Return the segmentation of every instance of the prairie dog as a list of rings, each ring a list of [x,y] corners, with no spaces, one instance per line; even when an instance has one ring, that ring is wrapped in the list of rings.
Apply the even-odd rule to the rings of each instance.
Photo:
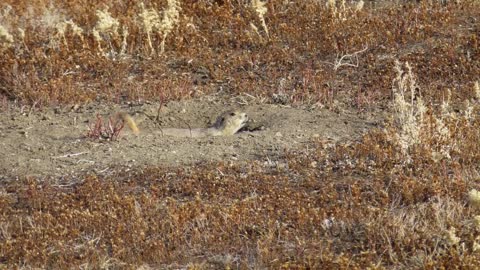
[[[182,129],[178,128],[164,128],[153,133],[167,136],[182,137],[191,137],[222,136],[229,136],[233,135],[239,131],[243,127],[244,127],[248,120],[248,117],[246,113],[236,110],[228,111],[219,116],[216,121],[211,127],[205,128]],[[126,113],[119,113],[123,120],[137,136],[139,134],[139,130],[135,122],[131,116]]]

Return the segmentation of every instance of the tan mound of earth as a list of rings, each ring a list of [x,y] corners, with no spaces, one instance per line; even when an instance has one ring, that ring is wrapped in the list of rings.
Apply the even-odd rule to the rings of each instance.
[[[2,154],[0,158],[0,180],[8,177],[29,175],[42,176],[62,176],[90,172],[102,173],[114,168],[136,168],[162,165],[173,166],[212,161],[236,161],[261,160],[270,161],[279,159],[286,151],[304,149],[315,140],[339,141],[344,140],[353,140],[380,122],[380,117],[361,115],[354,111],[345,111],[338,113],[323,109],[295,108],[277,105],[256,103],[240,104],[212,98],[203,98],[194,100],[168,103],[159,110],[159,104],[145,104],[133,106],[104,105],[100,104],[71,108],[34,110],[30,112],[17,109],[13,109],[0,114],[0,147]],[[164,127],[187,128],[208,127],[222,112],[235,108],[239,108],[247,113],[250,120],[245,130],[230,137],[183,138],[162,136],[154,132]],[[117,141],[109,141],[86,138],[89,128],[95,121],[98,113],[106,119],[117,111],[124,111],[130,113],[138,123],[141,132],[138,137],[125,127]]]

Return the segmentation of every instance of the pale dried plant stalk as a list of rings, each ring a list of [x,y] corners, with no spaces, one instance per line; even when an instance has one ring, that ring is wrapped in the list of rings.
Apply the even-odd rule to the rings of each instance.
[[[268,10],[266,6],[266,2],[264,2],[260,0],[252,0],[251,4],[253,8],[256,12],[261,22],[263,28],[268,38],[269,36],[269,32],[265,21],[265,17],[264,17]]]
[[[480,243],[480,238],[478,235],[475,239],[474,243],[473,241],[472,251],[475,252],[476,252],[480,251],[480,246],[479,241]]]
[[[435,132],[432,137],[436,139],[437,143],[436,145],[438,152],[433,151],[437,156],[436,160],[449,159],[451,158],[450,153],[451,150],[457,148],[456,141],[451,139],[452,135],[448,125],[451,121],[455,121],[458,117],[456,113],[452,112],[450,104],[451,98],[451,92],[448,88],[446,98],[444,98],[440,107],[440,116],[433,116],[435,123]]]
[[[416,97],[416,88],[417,90],[416,80],[413,74],[412,69],[408,62],[405,63],[406,71],[403,70],[401,63],[397,60],[395,63],[395,69],[397,73],[397,77],[394,79],[393,94],[393,104],[395,124],[398,130],[397,138],[403,153],[407,154],[410,147],[420,143],[420,132],[423,125],[426,108],[420,95]],[[410,92],[410,100],[408,100],[407,93]]]
[[[347,19],[347,14],[346,1],[344,0],[327,0],[326,5],[330,10],[334,19],[338,19],[342,21],[348,20]],[[361,5],[360,9],[361,8],[363,8],[363,1],[362,3],[357,5],[357,6]],[[338,4],[339,8],[336,8]]]
[[[160,24],[161,21],[157,11],[152,8],[148,9],[145,9],[144,4],[140,2],[140,7],[142,10],[139,16],[142,22],[145,33],[146,31],[147,37],[147,41],[150,48],[151,52],[155,52],[153,47],[151,38],[151,34],[153,30],[158,28]]]
[[[123,26],[122,29],[122,46],[120,51],[120,55],[124,55],[127,49],[128,44],[127,43],[128,32],[128,28],[127,26]]]
[[[466,100],[465,103],[465,108],[464,117],[467,121],[468,124],[470,124],[470,121],[473,120],[474,116],[474,105],[468,100]]]
[[[476,81],[474,84],[473,88],[475,96],[476,99],[479,100],[480,100],[480,86],[479,81]]]
[[[3,25],[0,25],[0,46],[5,47],[10,47],[13,45],[14,41],[13,37],[7,30]]]
[[[161,53],[163,53],[164,52],[165,42],[167,36],[173,29],[176,24],[178,24],[179,20],[179,13],[181,9],[181,7],[179,1],[175,0],[168,0],[167,3],[168,3],[167,8],[164,12],[163,17],[160,28],[163,33],[163,36],[161,46]]]
[[[256,33],[261,41],[263,40],[263,39],[258,29],[253,22],[250,22],[250,26],[252,30]]]
[[[167,37],[173,29],[179,22],[181,7],[179,1],[175,0],[168,0],[166,9],[163,12],[163,16],[161,20],[158,12],[154,8],[145,9],[144,4],[140,2],[140,7],[142,10],[139,16],[143,24],[144,30],[147,34],[147,41],[151,51],[153,53],[155,50],[152,43],[151,37],[151,33],[155,31],[162,34],[162,41],[160,47],[160,53],[163,53],[165,49],[165,42]]]
[[[340,0],[340,6],[342,13],[345,13],[346,9],[346,1],[344,0]]]
[[[441,115],[442,119],[450,118],[454,118],[455,117],[454,112],[453,114],[450,107],[451,95],[451,91],[452,90],[448,89],[447,90],[446,98],[443,99],[441,106]]]
[[[24,41],[25,39],[25,33],[24,29],[20,28],[17,28],[17,29],[19,33],[20,38]]]
[[[358,12],[362,10],[364,6],[364,2],[365,1],[361,0],[355,5],[355,12]]]
[[[327,0],[326,5],[330,10],[332,13],[335,18],[337,14],[336,0]]]
[[[73,22],[73,20],[66,20],[61,22],[60,22],[55,25],[56,33],[52,40],[51,39],[52,44],[56,45],[56,41],[61,39],[64,45],[68,50],[68,46],[65,34],[69,28],[72,31],[73,35],[79,37],[82,42],[82,45],[86,44],[84,42],[83,29],[79,27],[76,23]]]
[[[120,24],[118,20],[114,18],[113,18],[109,12],[105,10],[106,11],[97,10],[96,13],[98,20],[93,30],[92,31],[93,36],[96,41],[97,42],[99,51],[103,53],[103,50],[101,46],[101,42],[103,41],[101,34],[111,35],[113,37],[119,36],[118,34],[118,30],[120,26]]]
[[[437,136],[437,137],[443,141],[447,141],[451,136],[450,130],[448,128],[443,120],[439,118],[435,117],[435,124],[436,124],[435,128]]]
[[[63,14],[63,12],[50,5],[50,6],[46,8],[40,18],[38,26],[42,29],[56,29],[58,24],[65,21],[65,17]]]
[[[66,40],[65,33],[67,29],[67,25],[66,22],[62,22],[55,25],[57,26],[55,27],[57,32],[54,38],[52,39],[62,39],[65,46],[67,46],[67,42]]]
[[[446,233],[446,239],[447,243],[449,246],[453,246],[459,244],[460,240],[461,240],[460,238],[456,236],[456,231],[455,227],[451,227]]]
[[[472,189],[468,194],[468,200],[471,205],[475,208],[480,209],[480,192],[475,189]]]
[[[450,141],[451,135],[449,128],[446,125],[443,119],[434,116],[433,118],[435,122],[435,132],[432,136],[437,138],[438,142],[436,145],[438,151],[432,150],[432,158],[436,163],[444,159],[449,159],[451,158],[450,154],[450,150],[455,147],[454,143]]]
[[[118,34],[118,29],[120,25],[119,21],[111,16],[111,14],[107,11],[96,10],[96,14],[99,20],[97,22],[95,26],[95,30],[101,33],[107,33]]]
[[[62,11],[54,7],[50,4],[47,8],[45,8],[38,22],[38,26],[41,31],[46,31],[46,34],[52,38],[49,39],[48,48],[59,48],[61,42],[66,46],[66,41],[64,36],[67,26],[65,22],[65,17]],[[56,33],[52,33],[53,30]]]
[[[73,35],[79,37],[81,40],[83,44],[84,42],[84,30],[75,23],[74,24],[73,20],[69,20],[65,22],[70,26],[71,32],[72,30]]]
[[[429,145],[432,150],[431,157],[434,162],[438,162],[445,159],[450,159],[450,155],[451,151],[457,149],[458,145],[457,141],[452,139],[451,124],[458,119],[462,115],[452,112],[450,105],[451,93],[447,90],[447,94],[440,107],[440,113],[431,116],[432,122],[428,122],[424,116],[427,109],[421,96],[417,89],[416,79],[413,74],[412,69],[408,62],[404,63],[405,71],[400,62],[395,61],[395,68],[397,75],[393,82],[393,99],[394,121],[396,129],[394,137],[406,158],[407,163],[411,162],[409,152],[414,145]],[[429,125],[433,126],[432,132],[421,132],[424,130],[430,130]],[[470,116],[466,111],[466,117]]]
[[[473,223],[477,231],[480,231],[480,215],[476,215],[473,219]]]
[[[19,27],[20,28],[17,28],[19,35],[19,36],[22,41],[22,43],[28,52],[28,48],[25,40],[25,33],[24,29],[23,29]]]

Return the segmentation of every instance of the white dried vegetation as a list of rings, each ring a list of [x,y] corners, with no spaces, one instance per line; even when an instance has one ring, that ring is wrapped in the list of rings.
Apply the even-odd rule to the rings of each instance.
[[[59,48],[62,43],[68,50],[68,44],[66,34],[70,32],[74,37],[78,37],[82,43],[83,48],[85,46],[84,37],[84,30],[80,27],[72,20],[67,20],[66,17],[62,11],[54,7],[50,6],[44,10],[40,18],[38,26],[41,31],[45,31],[48,36],[50,37],[48,47],[53,48]],[[23,30],[19,29],[23,40],[25,35]]]
[[[345,0],[341,0],[337,1],[338,0],[327,0],[326,5],[329,10],[330,8],[330,11],[332,15],[333,18],[342,20],[343,21],[347,20],[346,19],[346,7]]]
[[[363,0],[358,1],[356,4],[347,6],[346,1],[344,0],[327,0],[326,2],[326,6],[330,11],[334,19],[342,21],[346,21],[347,20],[349,16],[353,16],[356,13],[362,10],[365,4]]]
[[[50,5],[44,9],[37,24],[34,25],[41,31],[55,29],[57,25],[58,24],[63,21],[65,21],[65,16],[62,10],[60,10]]]
[[[26,37],[25,33],[24,29],[23,29],[19,27],[18,26],[17,30],[19,34],[19,38],[21,39],[22,43],[27,50],[28,50],[28,49],[25,39],[25,35]]]
[[[426,108],[420,95],[416,97],[416,91],[417,87],[416,80],[413,74],[412,69],[408,62],[405,65],[406,71],[403,70],[402,65],[399,61],[395,61],[395,70],[397,75],[393,82],[392,92],[393,92],[393,115],[395,127],[397,128],[396,140],[400,145],[403,154],[407,155],[410,148],[415,145],[420,143],[420,130],[424,122],[424,113],[426,112]]]
[[[456,236],[456,229],[455,227],[451,227],[447,232],[446,230],[446,235],[445,239],[448,245],[451,246],[457,245],[459,244],[461,240],[460,238]]]
[[[361,0],[355,5],[354,11],[355,9],[355,12],[358,12],[362,10],[364,6],[364,2],[365,1]]]
[[[14,42],[13,36],[11,35],[3,25],[0,25],[0,47],[4,47],[4,48],[13,46]]]
[[[473,86],[475,98],[477,101],[480,100],[480,86],[479,81],[477,81],[473,84],[475,85]]]
[[[415,76],[409,63],[403,64],[395,60],[395,70],[397,75],[393,82],[392,88],[393,100],[392,108],[393,110],[393,120],[395,131],[392,135],[393,139],[399,145],[407,163],[411,162],[410,155],[412,149],[417,146],[421,145],[431,149],[431,157],[433,161],[438,162],[442,160],[450,159],[452,151],[457,151],[460,143],[458,138],[454,137],[457,129],[463,127],[457,123],[461,122],[469,126],[474,117],[474,110],[478,103],[474,100],[465,102],[464,109],[457,112],[451,109],[451,91],[448,89],[438,112],[431,108],[427,108],[422,98],[419,87],[417,85]],[[432,114],[426,117],[427,111]],[[477,91],[474,86],[475,96]]]
[[[20,18],[20,16],[16,15],[11,6],[7,4],[8,5],[4,5],[4,9],[0,10],[0,50],[12,47],[19,44],[23,45],[28,52],[28,49],[25,40],[25,31],[19,26],[24,24],[24,18]]]
[[[153,8],[146,9],[143,3],[140,3],[141,12],[139,16],[143,29],[146,33],[147,37],[147,40],[151,53],[155,53],[155,49],[152,42],[152,33],[158,34],[162,36],[162,40],[160,46],[160,53],[163,53],[165,49],[165,42],[167,37],[171,32],[175,26],[179,23],[181,7],[179,1],[175,0],[168,0],[166,9],[163,11],[163,15],[161,17],[158,11]]]
[[[480,209],[480,192],[475,189],[472,189],[468,194],[468,200],[470,205],[476,210]],[[472,220],[472,224],[473,224],[475,230],[478,232],[480,231],[480,215],[475,215]],[[476,252],[480,251],[480,236],[476,236],[472,249],[475,253]]]
[[[269,37],[269,33],[265,20],[265,14],[266,14],[268,10],[266,6],[266,2],[264,2],[260,0],[252,0],[251,5],[257,14],[264,30],[267,37],[268,38]],[[257,27],[251,22],[250,25],[253,30],[261,37]]]
[[[475,189],[472,189],[468,194],[468,199],[471,206],[477,209],[480,209],[480,192]]]
[[[83,29],[76,24],[73,20],[66,20],[56,24],[55,28],[56,30],[55,39],[60,40],[60,38],[63,42],[63,44],[68,50],[68,45],[66,37],[66,32],[71,31],[72,35],[78,37],[81,41],[83,46],[85,45],[84,40],[84,33]]]
[[[8,26],[1,24],[0,25],[0,50],[1,48],[5,48],[12,47],[14,44],[14,38],[13,36],[8,29]],[[1,10],[0,11],[0,22],[4,21],[3,20],[7,21],[6,19],[9,15],[12,9],[13,8],[9,5],[5,5],[5,7]]]
[[[121,28],[122,30],[120,34],[120,22],[115,18],[106,10],[97,10],[96,13],[98,20],[95,26],[92,31],[93,36],[98,45],[99,51],[105,56],[113,56],[118,54],[122,55],[125,53],[127,46],[128,29],[125,25]],[[121,43],[122,43],[120,51],[117,53],[112,45],[111,40],[119,40],[121,37]],[[104,42],[108,42],[111,49],[110,54],[106,54],[101,45]]]

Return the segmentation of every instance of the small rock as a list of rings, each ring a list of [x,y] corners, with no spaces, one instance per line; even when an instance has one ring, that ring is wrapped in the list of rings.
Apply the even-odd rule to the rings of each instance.
[[[79,112],[78,111],[80,107],[80,105],[78,104],[76,104],[71,107],[71,111],[75,112]]]
[[[275,132],[275,137],[281,137],[284,136],[280,133],[282,132],[277,132],[276,134]]]

